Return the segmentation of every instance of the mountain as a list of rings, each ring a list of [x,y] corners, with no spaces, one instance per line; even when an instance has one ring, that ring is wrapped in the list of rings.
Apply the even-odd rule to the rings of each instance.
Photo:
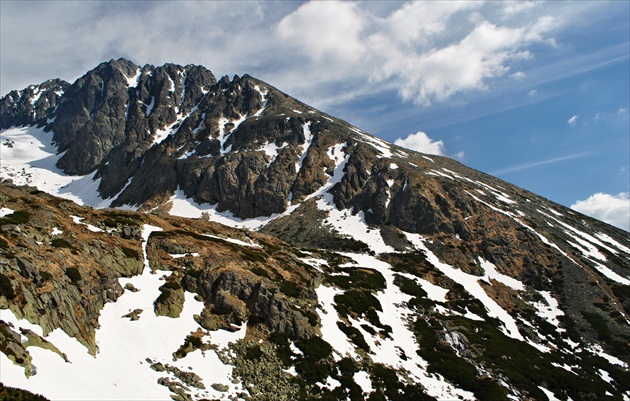
[[[0,285],[0,382],[54,399],[120,399],[391,400],[504,399],[543,400],[630,399],[630,240],[627,233],[447,158],[426,155],[392,145],[332,116],[319,111],[250,76],[218,79],[203,66],[139,66],[122,58],[103,63],[72,83],[54,80],[9,93],[0,103]]]

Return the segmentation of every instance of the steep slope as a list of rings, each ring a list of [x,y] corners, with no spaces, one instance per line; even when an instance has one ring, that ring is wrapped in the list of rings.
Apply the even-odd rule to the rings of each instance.
[[[147,346],[133,355],[155,367],[158,360],[171,377],[160,382],[183,398],[252,396],[257,399],[277,399],[280,390],[290,399],[393,399],[404,398],[528,399],[628,397],[630,248],[628,234],[449,159],[404,150],[314,109],[249,76],[217,79],[202,66],[139,66],[123,59],[104,63],[71,85],[52,80],[0,99],[2,176],[88,206],[129,208],[149,213],[89,210],[44,194],[3,184],[3,239],[0,267],[6,292],[0,298],[6,333],[3,351],[28,370],[34,366],[16,328],[35,330],[19,317],[41,327],[39,338],[50,338],[58,327],[103,360],[110,351],[97,347],[99,335],[126,338],[128,328],[106,332],[108,326],[118,327],[120,307],[131,319],[167,315],[191,336],[179,331],[160,357]],[[216,392],[194,391],[163,365],[168,354],[227,345],[211,333],[235,325],[241,327],[231,354],[216,354],[242,385],[232,386],[226,372]],[[92,228],[53,246],[53,227],[79,225],[71,216],[88,216]],[[38,375],[25,380],[14,374],[6,384],[31,389],[54,398],[69,397],[34,384]],[[146,288],[137,308],[121,287],[134,281]],[[157,269],[171,272],[162,286],[146,272]],[[112,394],[114,379],[108,376],[101,384]],[[206,220],[260,231],[238,231]],[[60,268],[66,258],[76,274]],[[189,362],[200,376],[199,360]],[[87,397],[99,387],[81,389]],[[89,369],[115,370],[111,364]]]

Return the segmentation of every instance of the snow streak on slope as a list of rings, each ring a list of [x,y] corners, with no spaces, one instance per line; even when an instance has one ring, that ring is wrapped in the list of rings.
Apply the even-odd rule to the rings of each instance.
[[[226,225],[227,226],[237,228],[244,228],[254,230],[263,226],[273,219],[285,214],[296,209],[297,205],[283,214],[277,214],[267,217],[261,217],[246,219],[241,219],[235,216],[230,212],[221,212],[217,211],[218,205],[202,204],[197,203],[191,198],[187,198],[183,190],[178,189],[169,201],[172,205],[169,214],[176,216],[191,218],[200,218],[204,213],[207,214],[211,221]]]
[[[35,186],[43,191],[59,197],[71,200],[79,204],[100,208],[109,206],[112,200],[103,200],[98,195],[98,187],[101,179],[93,180],[93,174],[81,176],[69,176],[55,166],[62,154],[57,154],[57,148],[52,143],[52,133],[46,133],[43,129],[34,127],[18,127],[5,130],[0,132],[0,153],[2,161],[0,165],[0,177],[6,179],[12,179],[14,184]]]
[[[601,240],[589,234],[575,228],[549,215],[539,211],[539,212],[563,227],[566,234],[573,238],[574,241],[568,241],[566,242],[579,251],[585,258],[590,260],[598,271],[606,277],[620,284],[626,285],[630,285],[630,279],[619,274],[607,267],[601,263],[607,261],[606,257],[599,249],[600,247],[613,254],[619,254],[618,248],[625,251],[630,251],[628,248],[622,246],[617,248],[609,246]]]
[[[308,122],[303,125],[303,130],[305,141],[301,146],[301,154],[299,160],[295,166],[296,174],[300,171],[304,160],[312,143],[313,137],[310,130],[310,122]]]
[[[538,302],[532,303],[536,310],[538,315],[554,326],[555,326],[557,331],[561,333],[566,331],[565,329],[560,327],[560,322],[557,318],[564,315],[563,311],[559,309],[559,304],[558,302],[549,291],[538,291],[542,298],[544,302]]]
[[[174,362],[173,354],[184,342],[185,337],[199,328],[193,316],[202,312],[203,303],[195,300],[194,294],[186,293],[184,308],[179,318],[156,316],[153,309],[153,303],[160,293],[159,287],[164,283],[163,278],[171,272],[152,273],[146,255],[146,242],[151,232],[161,229],[146,225],[142,231],[145,268],[141,275],[119,281],[122,286],[130,282],[139,292],[126,291],[117,301],[105,305],[99,318],[100,328],[96,332],[98,351],[95,356],[89,355],[85,347],[58,328],[45,337],[67,356],[69,362],[65,362],[59,355],[48,350],[36,347],[28,348],[38,373],[30,378],[25,377],[23,368],[12,363],[4,354],[0,354],[0,365],[2,369],[2,382],[6,385],[28,389],[54,400],[109,400],[113,399],[156,400],[168,400],[171,394],[168,388],[157,384],[158,379],[166,377],[174,381],[178,380],[172,374],[152,370],[147,360],[168,364],[186,372],[192,371],[201,377],[206,388],[191,388],[194,399],[228,399],[243,391],[241,384],[232,383],[232,367],[221,362],[216,352],[197,350]],[[246,324],[240,330],[234,333],[221,330],[209,333],[210,342],[221,348],[244,337]],[[15,328],[27,328],[42,336],[42,329],[24,320],[18,320],[10,310],[0,310],[0,319],[13,324]],[[135,321],[121,317],[136,309],[142,309],[139,320]],[[220,383],[228,387],[229,391],[220,393],[210,386],[215,383]],[[71,386],[59,386],[69,378],[76,378]]]
[[[429,394],[439,399],[474,399],[472,393],[454,387],[440,376],[427,373],[427,362],[417,354],[418,345],[414,334],[407,326],[418,316],[404,305],[411,297],[400,290],[394,283],[394,274],[390,265],[370,255],[349,253],[341,253],[355,261],[339,267],[350,267],[367,266],[378,271],[386,279],[386,288],[376,294],[383,310],[377,314],[383,325],[390,326],[392,330],[389,336],[382,338],[366,331],[364,325],[373,326],[363,318],[357,319],[348,316],[348,322],[361,333],[370,349],[369,356],[374,363],[382,363],[397,369],[401,369],[416,383],[421,383]],[[322,338],[332,345],[335,351],[334,357],[337,361],[346,355],[357,359],[357,353],[354,346],[336,324],[341,321],[335,308],[334,296],[344,292],[340,289],[320,285],[316,290],[320,306],[318,312],[322,326]],[[366,372],[357,372],[357,378],[364,393],[369,393],[373,391],[372,385]]]
[[[485,272],[484,276],[479,278],[489,282],[491,278],[513,289],[521,291],[525,290],[525,287],[523,283],[509,276],[500,273],[496,270],[496,266],[492,263],[483,259],[480,256],[479,261]]]
[[[367,322],[350,319],[354,327],[360,331],[370,346],[373,361],[385,364],[408,372],[415,381],[421,383],[425,388],[428,394],[438,399],[475,399],[472,393],[454,387],[440,376],[426,373],[427,362],[417,354],[418,345],[414,333],[407,327],[417,315],[404,306],[413,297],[402,292],[394,283],[394,275],[391,265],[382,261],[371,255],[361,254],[343,253],[343,255],[351,258],[355,261],[357,266],[369,266],[382,274],[386,281],[386,288],[376,294],[383,310],[377,313],[382,324],[391,327],[392,331],[389,338],[377,338],[366,331],[361,325]],[[340,267],[351,267],[355,265],[351,263]]]
[[[440,261],[437,256],[430,251],[426,246],[423,239],[419,234],[405,233],[408,240],[416,247],[418,251],[422,252],[427,256],[427,260],[435,267],[447,276],[462,286],[472,295],[483,303],[487,310],[489,316],[498,318],[503,323],[503,327],[499,328],[508,336],[525,342],[525,340],[519,331],[517,326],[515,320],[488,295],[478,282],[481,277],[472,275],[464,272]]]
[[[261,96],[262,102],[263,103],[261,108],[257,112],[252,115],[252,117],[258,117],[262,114],[265,109],[268,102],[268,98],[267,97],[268,93],[268,89],[264,87],[262,91],[258,85],[255,85],[254,88]]]
[[[96,232],[102,232],[103,230],[97,227],[90,224],[80,222],[84,219],[77,216],[71,216],[72,219],[75,224],[83,225],[86,226],[89,231]]]
[[[228,139],[233,132],[236,131],[240,124],[247,119],[247,114],[244,115],[235,120],[231,120],[227,118],[223,117],[218,121],[219,134],[218,139],[220,143],[220,151],[222,156],[231,151],[232,145],[225,148],[225,144]],[[226,135],[225,129],[228,124],[232,124],[233,128]]]
[[[357,360],[357,356],[353,346],[337,325],[339,317],[334,306],[334,299],[335,295],[342,294],[341,290],[331,287],[320,285],[316,290],[317,297],[319,302],[319,307],[317,310],[321,323],[321,328],[322,338],[328,342],[334,348],[334,358],[338,361],[346,356],[350,356]]]

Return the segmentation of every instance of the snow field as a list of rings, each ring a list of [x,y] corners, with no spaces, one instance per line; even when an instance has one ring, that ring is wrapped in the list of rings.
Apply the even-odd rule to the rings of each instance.
[[[243,391],[242,385],[232,383],[232,366],[222,363],[214,350],[202,352],[197,350],[174,362],[173,354],[184,342],[185,337],[199,328],[193,316],[202,312],[203,303],[196,300],[194,294],[186,293],[184,307],[180,317],[175,319],[154,314],[153,303],[160,293],[159,289],[170,272],[152,273],[146,256],[146,242],[151,232],[162,230],[157,227],[145,225],[142,232],[145,268],[142,274],[131,278],[120,278],[121,286],[130,283],[140,291],[135,292],[125,291],[117,301],[105,305],[99,318],[100,328],[96,331],[97,355],[90,356],[85,347],[59,329],[48,334],[47,339],[68,356],[69,362],[65,362],[60,356],[48,350],[36,347],[27,348],[39,373],[29,378],[25,377],[23,368],[12,363],[4,354],[0,354],[1,378],[5,385],[28,389],[54,400],[105,400],[118,399],[161,400],[170,399],[171,392],[164,386],[157,384],[159,378],[167,376],[172,380],[176,380],[172,374],[154,371],[147,360],[169,364],[183,371],[193,371],[201,377],[206,389],[192,389],[194,398],[226,399]],[[221,349],[245,337],[246,323],[236,333],[220,330],[206,333],[210,343],[217,345]],[[42,336],[42,329],[24,320],[18,320],[10,310],[1,310],[1,318],[19,328],[23,326]],[[139,320],[133,321],[122,316],[136,309],[142,309]],[[225,392],[216,391],[210,386],[216,382],[228,386],[229,390]],[[61,383],[72,383],[72,385],[58,385]]]
[[[43,191],[59,197],[73,201],[81,205],[87,205],[99,208],[109,207],[111,200],[104,200],[99,197],[97,190],[101,179],[93,180],[93,174],[82,176],[69,176],[56,167],[56,163],[63,154],[57,154],[57,149],[52,143],[52,133],[46,133],[42,128],[30,127],[13,127],[0,132],[0,141],[2,160],[0,167],[0,177],[12,179],[15,185],[32,185]]]

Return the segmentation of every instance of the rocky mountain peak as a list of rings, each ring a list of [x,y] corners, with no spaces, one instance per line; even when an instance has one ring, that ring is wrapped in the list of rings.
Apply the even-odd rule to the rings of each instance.
[[[44,82],[38,85],[31,85],[21,91],[12,91],[6,96],[0,100],[0,129],[4,129],[13,126],[26,126],[30,125],[43,126],[48,124],[50,119],[56,110],[65,91],[70,87],[69,83],[59,79],[53,79]]]
[[[16,330],[21,316],[45,329],[40,338],[57,327],[95,351],[99,312],[109,305],[131,322],[166,315],[186,323],[185,339],[171,346],[173,358],[192,362],[196,355],[215,349],[217,330],[241,331],[227,354],[216,353],[246,385],[240,390],[257,399],[275,399],[280,392],[288,399],[541,399],[547,398],[598,399],[609,393],[620,399],[630,391],[627,370],[630,329],[630,246],[627,233],[450,159],[402,149],[298,101],[265,82],[248,75],[219,78],[202,66],[139,66],[122,59],[101,64],[70,85],[57,80],[10,94],[0,101],[3,164],[0,173],[14,183],[1,185],[0,199],[0,306],[16,313],[13,326],[0,324],[0,350],[28,370],[31,362]],[[181,399],[209,398],[197,380],[163,358],[139,358],[161,375],[158,382]],[[105,210],[91,210],[44,194],[25,183]],[[234,381],[216,387],[237,391]],[[59,268],[64,259],[78,271]],[[147,270],[165,272],[161,281]],[[153,306],[128,301],[142,298]],[[262,372],[273,372],[274,385]],[[104,260],[108,248],[116,257]],[[128,213],[106,207],[134,209]]]

